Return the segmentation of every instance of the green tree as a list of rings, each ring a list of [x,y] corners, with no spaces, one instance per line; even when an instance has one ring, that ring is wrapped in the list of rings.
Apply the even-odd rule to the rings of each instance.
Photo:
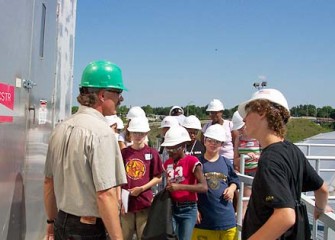
[[[125,118],[127,113],[129,110],[127,107],[128,106],[123,105],[125,106],[120,106],[117,111],[119,116],[123,119]]]
[[[334,111],[331,106],[325,106],[321,108],[318,108],[318,112],[317,116],[323,118],[327,118],[331,117],[331,116]]]
[[[72,114],[76,113],[77,112],[79,107],[77,106],[72,106],[72,111],[71,109]]]
[[[153,108],[149,105],[145,105],[147,106],[143,106],[141,107],[145,112],[147,116],[150,115],[154,113]]]

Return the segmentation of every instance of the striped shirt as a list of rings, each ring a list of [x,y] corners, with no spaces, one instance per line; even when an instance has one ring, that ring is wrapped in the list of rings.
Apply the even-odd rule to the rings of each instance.
[[[243,154],[247,156],[245,158],[245,172],[253,172],[257,170],[258,160],[261,152],[261,148],[259,142],[255,139],[250,138],[246,138],[242,136],[240,136],[238,150],[239,155],[241,155]],[[249,153],[253,153],[257,156],[256,158],[252,158],[248,156],[247,155]]]

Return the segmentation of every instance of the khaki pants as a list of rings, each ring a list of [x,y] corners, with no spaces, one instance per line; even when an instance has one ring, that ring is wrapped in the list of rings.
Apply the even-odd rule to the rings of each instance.
[[[142,234],[147,221],[149,210],[149,208],[145,209],[144,209],[137,212],[129,212],[124,215],[121,215],[121,223],[123,234],[124,240],[132,240],[133,238],[134,233],[136,233],[137,239],[139,240],[142,238]]]

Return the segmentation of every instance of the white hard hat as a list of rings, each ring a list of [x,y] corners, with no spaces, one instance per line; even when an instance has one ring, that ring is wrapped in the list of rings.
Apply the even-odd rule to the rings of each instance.
[[[105,116],[106,119],[109,126],[111,126],[115,124],[117,125],[117,129],[122,129],[124,128],[123,121],[116,115],[113,115],[109,116]]]
[[[244,123],[243,119],[238,112],[239,111],[235,111],[233,115],[232,120],[233,125],[232,130],[238,130],[242,128],[245,124],[245,121]]]
[[[225,130],[223,126],[219,124],[215,124],[210,126],[205,130],[204,136],[222,142],[226,141],[226,134]]]
[[[171,116],[173,111],[175,111],[179,113],[180,114],[184,114],[184,110],[179,106],[174,106],[170,109],[169,114]]]
[[[128,120],[136,117],[146,117],[144,110],[141,107],[137,106],[133,106],[135,107],[131,107],[128,112],[126,116],[126,117]]]
[[[167,116],[162,120],[160,128],[168,127],[177,126],[179,125],[179,123],[176,117],[172,116]]]
[[[105,116],[105,118],[109,126],[111,126],[117,123],[116,120],[116,115],[112,115],[108,116]]]
[[[134,117],[136,118],[132,118],[127,129],[130,132],[149,132],[150,130],[148,119],[145,117]]]
[[[186,117],[184,116],[186,115],[180,115],[176,116],[171,116],[175,118],[176,118],[180,126],[181,125],[182,125]]]
[[[242,118],[245,118],[246,114],[245,107],[249,102],[259,99],[264,99],[269,100],[269,101],[280,105],[287,109],[290,112],[287,101],[283,94],[279,91],[275,89],[260,89],[252,95],[251,99],[242,103],[238,106],[238,111]]]
[[[122,119],[120,117],[116,116],[117,129],[121,130],[122,128],[123,130],[124,126]]]
[[[205,110],[208,111],[223,111],[224,109],[223,103],[219,100],[217,99],[213,99],[208,105],[207,109]]]
[[[176,126],[172,126],[166,133],[164,138],[164,142],[160,145],[163,146],[174,146],[184,142],[191,141],[190,137],[187,131],[184,127],[177,125]]]
[[[191,115],[185,118],[183,123],[182,126],[186,128],[193,129],[201,130],[202,129],[201,127],[201,123],[199,119],[195,116],[193,115]]]

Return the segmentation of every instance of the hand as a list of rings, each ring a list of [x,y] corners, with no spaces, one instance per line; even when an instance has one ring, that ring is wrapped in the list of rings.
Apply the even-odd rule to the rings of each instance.
[[[168,183],[166,187],[166,189],[170,192],[176,191],[179,190],[179,184],[173,183]]]
[[[235,157],[237,158],[234,158],[233,162],[234,164],[233,163],[234,169],[236,172],[240,172],[240,157]]]
[[[256,154],[252,152],[251,152],[247,154],[251,159],[255,160],[259,158],[259,155]]]
[[[330,212],[334,213],[334,212],[333,208],[329,205],[327,204],[325,208],[325,213],[329,213]]]
[[[143,191],[143,187],[133,187],[135,188],[129,189],[129,191],[131,196],[136,196],[136,197],[142,193]]]
[[[201,223],[202,217],[200,212],[198,210],[197,212],[197,219],[196,223],[199,224]]]
[[[46,240],[54,240],[54,228],[53,224],[47,224],[47,227]]]
[[[125,213],[125,209],[123,204],[119,205],[121,206],[120,210],[120,214],[123,215],[127,214]]]
[[[314,210],[314,217],[315,219],[319,219],[319,218],[323,213],[327,213],[331,212],[334,213],[334,211],[331,206],[330,206],[327,204],[324,210],[320,210],[319,208],[315,207]]]
[[[225,189],[223,193],[223,198],[227,201],[232,201],[234,196],[234,190],[229,187]]]

